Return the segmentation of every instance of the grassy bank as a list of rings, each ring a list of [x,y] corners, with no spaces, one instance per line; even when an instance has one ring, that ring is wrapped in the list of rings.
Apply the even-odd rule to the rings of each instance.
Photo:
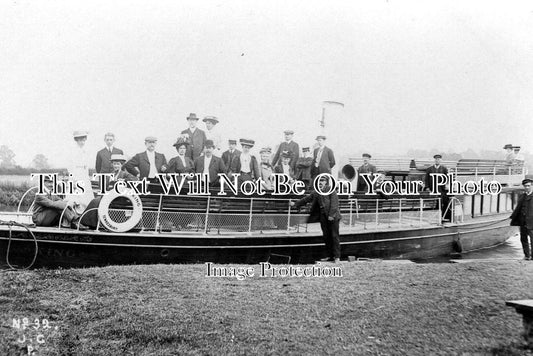
[[[12,326],[13,318],[50,319],[52,329],[26,331],[26,337],[35,340],[41,330],[40,355],[128,355],[227,354],[358,354],[381,355],[473,354],[532,355],[524,347],[520,335],[522,327],[521,319],[514,309],[505,306],[505,300],[533,298],[533,261],[458,264],[404,264],[396,262],[373,262],[341,263],[343,278],[262,278],[258,276],[241,281],[234,278],[205,278],[205,265],[169,265],[114,267],[71,270],[38,270],[26,272],[0,271],[0,313],[2,317],[0,331],[0,355],[22,353],[22,331]]]
[[[0,178],[0,206],[16,207],[19,203],[22,197],[27,190],[32,186],[29,182],[25,181],[19,181],[1,180]],[[29,207],[34,198],[34,194],[28,194],[25,198],[23,204],[24,206]]]

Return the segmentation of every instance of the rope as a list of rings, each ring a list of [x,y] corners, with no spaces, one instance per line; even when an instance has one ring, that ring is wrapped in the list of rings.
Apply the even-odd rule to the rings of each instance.
[[[36,238],[34,234],[30,229],[28,225],[13,221],[4,221],[0,220],[0,225],[5,225],[9,226],[9,237],[6,254],[6,262],[9,267],[14,270],[17,269],[26,270],[31,268],[34,264],[36,260],[38,253],[38,243]],[[12,237],[12,226],[17,226],[25,228],[31,235],[33,239],[35,247],[34,252],[33,260],[28,266],[24,267],[13,265],[9,262],[9,256]]]

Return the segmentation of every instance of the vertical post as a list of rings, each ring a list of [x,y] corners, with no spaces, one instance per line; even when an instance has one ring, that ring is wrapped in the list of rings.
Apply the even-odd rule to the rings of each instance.
[[[422,224],[423,210],[423,198],[420,198],[419,203],[420,207],[419,214],[419,226],[423,225]]]
[[[441,198],[438,198],[438,204],[439,210],[438,208],[439,213],[438,218],[438,225],[442,225],[442,213]]]
[[[402,200],[400,197],[399,202],[399,224],[401,228],[402,222]]]
[[[287,218],[287,228],[286,232],[287,234],[290,233],[290,226],[291,210],[291,199],[289,199],[288,215]]]
[[[160,216],[162,204],[163,195],[161,193],[160,196],[158,208],[155,225],[155,227],[154,231],[157,231],[159,229],[160,221]]]
[[[248,234],[251,234],[252,225],[252,221],[253,203],[253,198],[251,198],[250,201],[249,217],[249,221]]]
[[[349,230],[352,231],[352,225],[353,209],[353,200],[350,200],[350,210],[349,215],[350,213],[349,218]]]
[[[376,214],[375,219],[375,226],[376,224],[375,228],[377,229],[378,228],[379,218],[379,199],[376,199],[376,205],[375,216]]]
[[[208,228],[208,222],[210,207],[210,200],[211,196],[208,196],[206,211],[205,215],[204,226],[204,234],[207,234]]]
[[[478,167],[475,167],[475,179],[477,182],[478,178]]]

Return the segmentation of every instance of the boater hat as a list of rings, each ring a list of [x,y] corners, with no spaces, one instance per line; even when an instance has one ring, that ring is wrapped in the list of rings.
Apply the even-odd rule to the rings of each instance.
[[[213,116],[206,116],[203,120],[203,122],[211,121],[214,125],[215,124],[219,123],[219,119],[217,117]]]
[[[122,154],[112,154],[110,160],[111,162],[116,161],[120,161],[124,162],[126,161],[126,157]]]
[[[513,148],[513,145],[511,144],[507,144],[502,148],[504,149]]]
[[[292,130],[286,130],[285,129],[284,134],[292,134],[290,135],[294,134],[294,131]]]
[[[316,137],[316,141],[317,140],[321,139],[326,140],[326,136],[322,135],[319,135]]]
[[[235,144],[236,146],[237,142],[235,139],[229,139],[228,142],[230,144]]]
[[[362,156],[363,157],[371,158],[371,155],[367,153],[363,153]]]
[[[81,131],[77,130],[79,131],[74,131],[73,134],[73,138],[86,137],[88,136],[88,132],[86,131]]]
[[[199,119],[196,115],[195,113],[190,113],[188,117],[185,119],[190,120],[199,120]]]
[[[145,137],[145,142],[157,142],[157,138],[153,136],[149,136]]]
[[[266,148],[262,148],[259,153],[261,154],[262,153],[266,152],[270,154],[272,151],[273,150],[269,147],[264,147]]]
[[[242,146],[246,146],[253,147],[255,143],[255,141],[250,139],[241,139],[239,140],[241,145]]]
[[[310,147],[303,147],[302,150],[302,152],[310,152]]]
[[[436,154],[432,157],[435,159],[440,158],[442,159],[442,155],[440,154]]]

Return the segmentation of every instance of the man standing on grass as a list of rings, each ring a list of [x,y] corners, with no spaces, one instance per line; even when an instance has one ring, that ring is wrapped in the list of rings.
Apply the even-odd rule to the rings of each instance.
[[[341,253],[339,233],[339,223],[341,219],[341,215],[339,209],[339,202],[337,194],[334,189],[330,194],[321,194],[321,192],[328,192],[330,189],[328,183],[329,178],[325,177],[320,177],[318,184],[318,191],[314,190],[312,193],[296,202],[291,201],[291,206],[299,207],[312,201],[310,215],[308,219],[308,223],[320,222],[321,227],[328,257],[320,261],[331,261],[337,263],[340,261]]]
[[[532,186],[533,180],[526,177],[522,182],[525,192],[519,198],[516,206],[511,216],[511,226],[520,226],[520,238],[525,256],[524,260],[531,260],[532,256],[532,250],[531,252],[532,245],[529,240],[533,240],[533,188]]]

